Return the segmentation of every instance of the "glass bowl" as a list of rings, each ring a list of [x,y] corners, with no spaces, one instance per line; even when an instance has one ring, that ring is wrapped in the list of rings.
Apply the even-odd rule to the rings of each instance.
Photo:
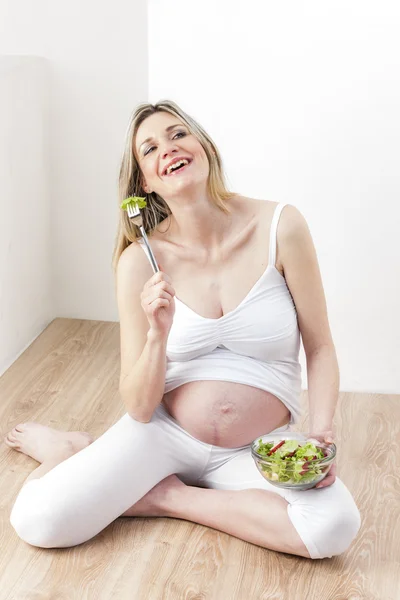
[[[308,438],[304,433],[290,432],[283,432],[280,434],[268,434],[260,436],[253,441],[251,445],[251,454],[260,473],[270,484],[280,488],[300,490],[306,490],[314,487],[325,478],[329,471],[336,456],[336,445],[323,443],[318,441],[313,438]],[[326,455],[322,458],[312,459],[305,462],[304,457],[301,461],[291,460],[284,461],[287,466],[279,475],[277,462],[270,459],[267,455],[263,455],[257,452],[260,440],[265,444],[272,443],[274,448],[280,441],[295,440],[302,446],[309,440]],[[295,481],[293,478],[295,472],[301,475],[301,481]]]

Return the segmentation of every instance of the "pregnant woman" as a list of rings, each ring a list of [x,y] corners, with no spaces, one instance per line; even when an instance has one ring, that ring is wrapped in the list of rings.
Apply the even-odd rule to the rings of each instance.
[[[263,479],[251,458],[250,443],[261,434],[286,432],[300,418],[301,368],[298,360],[301,334],[307,359],[310,436],[329,441],[333,434],[333,419],[338,396],[339,372],[315,249],[304,217],[294,206],[245,197],[226,190],[219,150],[204,129],[173,102],[167,101],[140,105],[132,116],[120,171],[119,202],[131,195],[146,196],[147,206],[142,211],[146,231],[161,272],[154,274],[139,229],[122,209],[114,254],[121,339],[120,393],[127,413],[94,442],[87,433],[57,431],[36,423],[21,423],[6,436],[5,443],[42,463],[26,480],[11,511],[11,524],[22,540],[39,547],[68,547],[88,541],[118,517],[159,516],[188,520],[208,526],[269,549],[315,559],[341,554],[349,547],[360,527],[360,514],[349,490],[335,474],[335,465],[318,490],[296,491],[276,488]]]

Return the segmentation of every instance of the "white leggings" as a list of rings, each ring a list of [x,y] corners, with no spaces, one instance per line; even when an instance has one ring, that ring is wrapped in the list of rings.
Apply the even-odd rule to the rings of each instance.
[[[158,405],[149,424],[136,421],[127,414],[90,445],[58,465],[39,479],[28,481],[22,488],[11,511],[10,522],[21,539],[32,545],[45,548],[68,547],[80,544],[92,538],[134,504],[159,482],[171,474],[176,474],[185,484],[223,490],[264,489],[280,495],[288,501],[288,515],[312,558],[322,558],[340,554],[348,548],[360,529],[360,514],[351,494],[340,479],[326,488],[303,491],[284,490],[271,485],[259,473],[251,456],[249,445],[240,448],[228,449],[203,443],[186,432],[167,412],[163,405]],[[288,425],[274,431],[279,432],[289,430]]]

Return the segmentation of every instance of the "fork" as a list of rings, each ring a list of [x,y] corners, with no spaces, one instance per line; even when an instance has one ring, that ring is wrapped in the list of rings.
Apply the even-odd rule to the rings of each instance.
[[[134,206],[128,204],[127,209],[128,216],[131,221],[140,228],[141,233],[148,252],[149,259],[154,273],[159,272],[159,268],[156,261],[155,257],[151,248],[148,240],[147,235],[143,226],[143,219],[138,206]]]

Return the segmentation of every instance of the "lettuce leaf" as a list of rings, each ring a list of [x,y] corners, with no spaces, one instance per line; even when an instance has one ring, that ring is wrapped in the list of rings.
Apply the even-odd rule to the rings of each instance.
[[[147,204],[145,197],[143,197],[132,196],[127,198],[121,203],[120,208],[126,210],[127,210],[128,206],[128,205],[132,205],[134,208],[138,207],[139,209],[144,208],[148,205]]]

